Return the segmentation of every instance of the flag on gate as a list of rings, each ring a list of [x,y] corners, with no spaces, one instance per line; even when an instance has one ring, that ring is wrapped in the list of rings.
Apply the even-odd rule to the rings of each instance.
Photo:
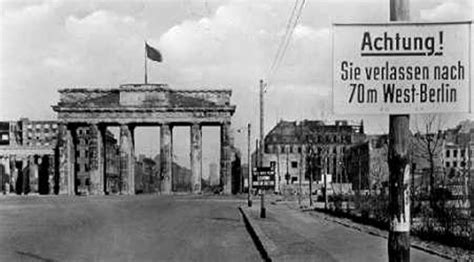
[[[150,46],[145,42],[146,54],[148,59],[158,62],[162,62],[162,56],[160,52],[156,49]]]

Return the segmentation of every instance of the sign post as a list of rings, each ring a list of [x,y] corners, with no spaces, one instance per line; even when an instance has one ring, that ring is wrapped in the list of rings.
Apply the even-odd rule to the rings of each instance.
[[[409,127],[409,114],[401,115],[389,115],[389,136],[388,155],[389,177],[389,209],[390,223],[388,243],[388,249],[389,261],[403,261],[410,262],[410,197],[409,180],[410,176],[409,149],[409,138],[410,134]],[[390,0],[390,21],[409,21],[409,7],[408,0]]]
[[[259,190],[261,197],[261,208],[260,217],[265,219],[266,215],[266,211],[264,201],[264,194],[265,190],[274,188],[275,184],[275,172],[273,164],[272,166],[268,167],[257,167],[253,169],[252,186]]]
[[[472,74],[470,65],[471,55],[471,22],[433,23],[408,23],[409,17],[409,0],[390,0],[390,21],[399,21],[395,23],[373,24],[333,24],[333,106],[335,114],[389,114],[389,148],[388,153],[389,177],[389,206],[390,224],[388,244],[389,261],[409,261],[410,257],[410,199],[409,194],[410,164],[408,152],[410,144],[409,113],[438,113],[471,112],[472,106],[470,80]]]

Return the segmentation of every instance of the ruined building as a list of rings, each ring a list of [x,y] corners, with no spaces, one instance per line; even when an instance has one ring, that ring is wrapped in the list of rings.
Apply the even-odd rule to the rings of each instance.
[[[56,121],[42,121],[30,120],[26,118],[22,118],[18,121],[0,122],[0,173],[1,191],[22,194],[34,193],[49,194],[55,192],[57,189],[55,181],[55,149],[57,138],[57,130],[58,126]]]
[[[0,148],[0,177],[3,192],[15,192],[18,194],[34,193],[45,194],[59,194],[58,152],[57,148],[58,134],[58,122],[53,120],[43,121],[31,120],[23,118],[18,121],[0,122],[0,135],[1,139]],[[76,194],[90,194],[90,173],[89,173],[91,162],[94,157],[89,149],[89,144],[94,144],[94,139],[89,128],[85,127],[77,130],[75,137],[77,143],[76,154],[77,158],[75,168],[77,171],[75,180],[77,185],[75,189]],[[111,132],[107,131],[105,136],[108,153],[106,157],[108,166],[107,175],[110,179],[110,188],[114,183],[119,184],[113,181],[118,179],[118,168],[117,141]]]
[[[307,169],[309,155],[313,154],[318,167],[314,174],[314,184],[321,184],[323,180],[323,175],[326,175],[328,183],[332,181],[340,183],[348,183],[350,179],[343,165],[346,149],[350,146],[364,141],[366,137],[363,130],[363,124],[357,125],[349,125],[347,121],[337,121],[333,124],[326,124],[322,121],[312,120],[305,120],[300,122],[280,121],[265,137],[265,145],[263,157],[263,166],[268,166],[275,165],[276,179],[275,191],[279,192],[285,187],[299,183],[300,178],[303,185],[308,186],[310,179]]]

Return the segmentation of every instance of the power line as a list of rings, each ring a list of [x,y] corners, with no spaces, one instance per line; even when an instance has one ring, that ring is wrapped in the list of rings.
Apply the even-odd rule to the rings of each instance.
[[[276,53],[275,58],[272,63],[269,69],[269,72],[271,72],[276,64],[277,59],[278,61],[278,57],[279,57],[289,32],[291,25],[291,23],[295,14],[298,4],[298,0],[295,0],[295,4],[294,5],[291,13],[288,19],[288,21],[286,27],[285,32],[282,37]]]
[[[273,75],[278,69],[285,55],[289,45],[293,33],[298,23],[302,13],[302,11],[306,1],[302,0],[301,4],[299,6],[297,14],[295,19],[293,19],[294,13],[293,11],[288,22],[287,28],[288,29],[286,34],[282,41],[280,46],[283,46],[283,49],[279,48],[279,52],[277,52],[277,56],[276,56],[268,75],[268,83],[273,76]],[[295,10],[297,6],[298,0],[295,2],[295,6],[293,10]],[[289,24],[291,27],[288,26]]]
[[[286,42],[282,53],[280,57],[272,74],[276,72],[276,71],[280,65],[283,59],[288,47],[291,40],[292,35],[296,27],[301,16],[303,7],[304,7],[305,1],[306,0],[303,0],[298,11],[298,13],[296,19],[295,19],[288,37]]]
[[[273,70],[273,71],[270,72],[270,76],[274,76],[273,75],[278,69],[285,55],[291,40],[293,32],[296,27],[301,16],[303,7],[304,7],[305,1],[306,0],[303,0],[300,5],[298,11],[296,18],[294,20],[285,43],[283,50],[280,55]]]

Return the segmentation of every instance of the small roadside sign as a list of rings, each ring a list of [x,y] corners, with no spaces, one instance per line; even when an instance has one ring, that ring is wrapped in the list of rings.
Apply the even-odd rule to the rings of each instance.
[[[271,167],[259,167],[253,168],[252,177],[252,186],[258,189],[269,189],[274,188],[275,184],[275,171],[273,166],[269,166]]]

